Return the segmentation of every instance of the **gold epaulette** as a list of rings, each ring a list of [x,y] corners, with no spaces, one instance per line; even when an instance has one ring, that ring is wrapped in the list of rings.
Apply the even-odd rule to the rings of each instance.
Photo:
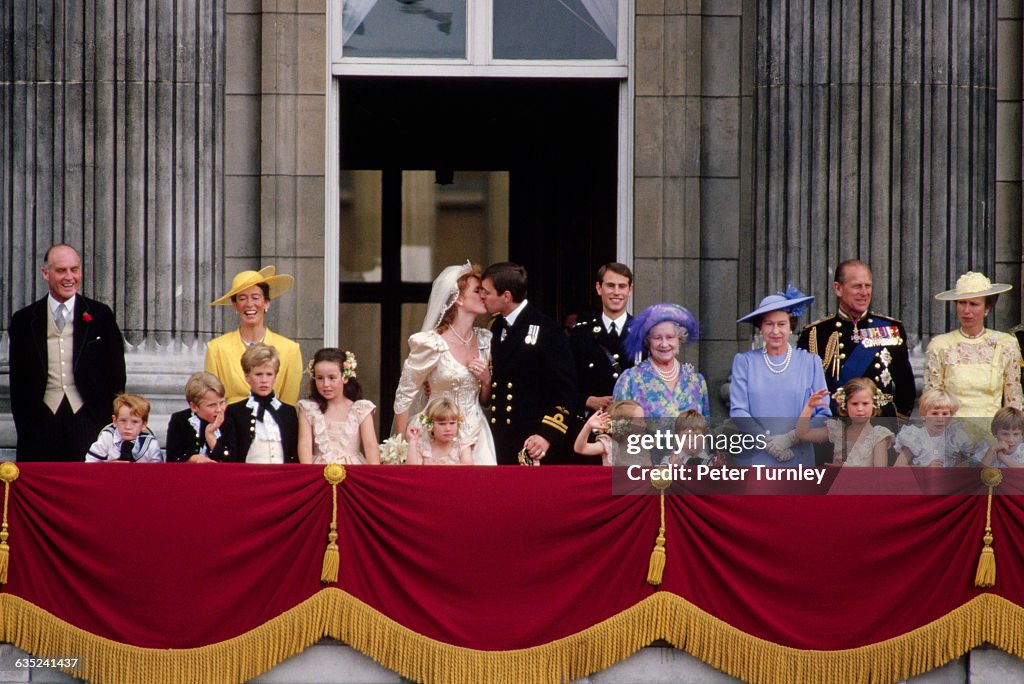
[[[867,316],[881,319],[898,324],[902,324],[902,320],[887,315],[878,313],[870,310],[867,312]]]

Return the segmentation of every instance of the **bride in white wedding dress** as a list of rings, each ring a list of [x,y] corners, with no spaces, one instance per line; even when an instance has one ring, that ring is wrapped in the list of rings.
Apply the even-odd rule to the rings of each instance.
[[[394,402],[395,420],[395,433],[404,435],[411,414],[422,410],[426,402],[427,386],[430,398],[449,397],[459,406],[463,419],[459,434],[463,443],[473,444],[472,456],[475,465],[496,465],[494,442],[481,405],[489,399],[491,388],[489,365],[491,334],[489,330],[473,326],[475,319],[486,313],[480,287],[480,268],[467,264],[446,267],[434,281],[421,332],[413,334],[409,339],[410,352],[405,362]]]

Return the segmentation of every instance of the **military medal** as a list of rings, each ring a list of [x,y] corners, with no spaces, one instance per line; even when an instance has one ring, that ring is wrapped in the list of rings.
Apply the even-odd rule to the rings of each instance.
[[[529,326],[526,336],[524,340],[527,345],[535,345],[538,339],[540,330],[539,325],[533,324]]]

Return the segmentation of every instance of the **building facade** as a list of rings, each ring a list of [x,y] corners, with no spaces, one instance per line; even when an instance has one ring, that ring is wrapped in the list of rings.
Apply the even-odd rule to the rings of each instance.
[[[703,340],[685,351],[716,392],[728,379],[732,355],[750,345],[749,330],[733,322],[762,296],[792,282],[818,296],[811,317],[831,309],[831,271],[842,258],[860,257],[875,269],[875,307],[903,319],[914,344],[953,327],[952,311],[930,298],[970,267],[1016,285],[995,311],[994,327],[1008,328],[1021,318],[1021,20],[1018,2],[908,3],[726,0],[394,2],[156,0],[125,5],[18,2],[0,14],[4,59],[0,61],[0,218],[6,230],[0,248],[0,324],[43,292],[37,268],[51,242],[69,241],[85,255],[85,292],[111,304],[130,342],[129,385],[177,404],[185,371],[200,367],[204,341],[234,326],[233,312],[208,307],[238,270],[270,264],[296,276],[296,288],[272,307],[270,326],[301,342],[306,357],[323,344],[349,347],[363,360],[364,386],[386,415],[408,334],[418,329],[431,277],[448,262],[516,259],[531,271],[531,299],[559,318],[590,304],[595,267],[614,258],[632,265],[637,278],[634,310],[664,299],[685,304],[702,320]],[[0,430],[5,445],[14,440],[9,418]],[[727,408],[713,396],[717,416]]]

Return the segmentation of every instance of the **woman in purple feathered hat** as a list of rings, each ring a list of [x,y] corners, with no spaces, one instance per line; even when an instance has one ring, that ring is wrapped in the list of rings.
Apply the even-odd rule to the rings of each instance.
[[[764,347],[737,354],[733,361],[730,391],[730,415],[741,430],[748,434],[764,436],[767,449],[755,449],[731,458],[734,464],[740,466],[758,465],[815,466],[813,448],[809,443],[797,443],[794,430],[795,424],[811,393],[826,388],[822,364],[819,356],[793,346],[789,340],[798,318],[814,298],[789,285],[786,290],[763,298],[757,308],[736,322],[750,322],[760,332],[764,342]],[[830,415],[827,403],[817,408],[812,418],[816,420]]]
[[[698,322],[687,309],[673,303],[660,303],[651,306],[635,317],[630,325],[624,345],[626,352],[634,357],[646,352],[649,358],[621,374],[614,388],[614,400],[630,399],[639,403],[648,418],[674,418],[684,411],[690,409],[696,410],[706,417],[710,417],[706,381],[690,364],[680,364],[676,357],[682,345],[695,341],[698,335]]]

